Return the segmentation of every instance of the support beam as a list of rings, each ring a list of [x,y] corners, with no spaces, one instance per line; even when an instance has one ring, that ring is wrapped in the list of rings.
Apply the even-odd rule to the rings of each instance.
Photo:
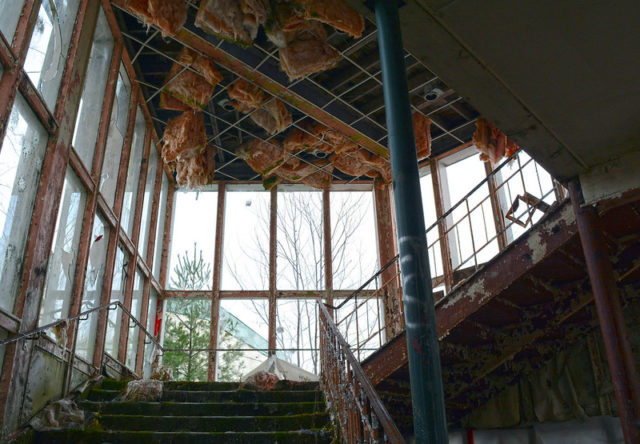
[[[270,202],[270,214],[269,237],[269,310],[268,341],[269,355],[275,354],[276,342],[276,318],[277,314],[276,285],[277,269],[276,265],[277,257],[277,186],[271,189]]]
[[[415,144],[414,140],[398,10],[396,1],[376,0],[375,7],[382,72],[394,191],[405,313],[405,318],[414,420],[414,432],[417,443],[448,443],[440,360],[425,230]]]
[[[325,281],[325,292],[326,290],[325,302],[333,306],[333,268],[331,228],[330,197],[330,190],[326,188],[323,192],[323,230]],[[329,310],[330,314],[333,315],[333,310]]]
[[[603,338],[625,441],[630,444],[640,442],[640,379],[635,365],[628,334],[608,250],[600,231],[598,215],[593,207],[583,205],[582,191],[577,181],[571,181],[569,185],[569,191],[591,284]]]
[[[210,348],[208,363],[208,381],[214,381],[216,372],[217,354],[215,350],[217,348],[219,329],[220,288],[221,284],[221,275],[223,252],[224,220],[224,216],[226,196],[226,187],[225,183],[220,183],[218,187],[216,222],[215,244],[214,249],[212,285],[211,317],[209,341],[209,350]]]

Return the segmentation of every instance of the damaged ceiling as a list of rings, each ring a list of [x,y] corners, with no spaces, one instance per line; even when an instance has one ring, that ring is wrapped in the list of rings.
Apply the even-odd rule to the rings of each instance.
[[[325,25],[328,44],[339,53],[338,64],[332,69],[308,75],[291,81],[281,67],[278,50],[261,27],[253,44],[246,47],[219,39],[194,25],[200,1],[190,1],[185,25],[173,34],[163,37],[157,28],[146,26],[137,18],[124,0],[112,0],[126,47],[135,67],[138,81],[152,116],[157,133],[161,138],[169,120],[181,113],[162,108],[160,100],[170,72],[185,45],[213,61],[222,78],[204,109],[204,123],[209,144],[217,149],[213,181],[261,181],[260,175],[238,156],[240,147],[253,140],[283,142],[287,134],[295,128],[306,130],[310,125],[320,123],[345,135],[381,161],[386,162],[387,135],[376,29],[370,17],[366,19],[361,38],[355,38],[344,32]],[[471,140],[475,129],[475,122],[479,115],[471,106],[408,50],[405,59],[413,110],[431,118],[432,156],[441,154]],[[284,102],[291,115],[292,124],[284,131],[271,135],[251,118],[231,105],[227,89],[241,77]],[[333,183],[372,181],[369,177],[348,175],[330,166]],[[328,153],[295,152],[301,163],[323,164],[317,161]]]

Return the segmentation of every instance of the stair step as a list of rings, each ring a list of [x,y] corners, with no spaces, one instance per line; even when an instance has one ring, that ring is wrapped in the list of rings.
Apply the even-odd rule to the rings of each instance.
[[[252,390],[240,389],[231,391],[197,391],[165,390],[161,401],[189,402],[293,402],[313,402],[318,401],[323,402],[324,398],[322,392],[314,390],[304,390],[290,391],[286,390],[278,391],[258,391]],[[90,398],[88,400],[101,400]]]
[[[200,403],[186,402],[182,403],[176,402],[108,402],[80,401],[79,406],[85,410],[97,412],[104,414],[117,414],[159,416],[226,416],[243,415],[268,416],[272,415],[277,416],[296,414],[320,412],[325,410],[324,402],[288,402],[276,403],[272,402],[258,403]]]
[[[99,389],[108,390],[114,390],[121,391],[126,389],[127,383],[130,381],[124,380],[118,380],[107,378],[102,380],[99,386]]]
[[[252,389],[252,385],[243,384],[236,382],[202,382],[180,381],[164,382],[164,390],[189,391],[228,391],[242,389],[240,388]],[[279,391],[285,390],[289,391],[308,390],[319,390],[319,382],[300,382],[283,380],[277,382],[275,386],[272,390]]]
[[[99,424],[105,429],[125,431],[143,431],[147,430],[162,431],[239,432],[270,431],[290,431],[310,429],[321,429],[328,425],[329,419],[328,413],[319,413],[292,415],[288,416],[154,416],[101,414],[98,420]]]
[[[114,399],[122,393],[122,390],[110,390],[98,388],[91,388],[88,393],[86,399],[90,401],[110,401]]]
[[[331,443],[333,438],[332,432],[327,430],[304,430],[284,432],[185,432],[112,431],[68,429],[44,432],[36,432],[35,443],[40,444],[90,444],[99,443],[122,444],[145,444],[168,443],[182,444],[219,443],[236,443],[269,444],[275,443],[282,444],[320,444]]]

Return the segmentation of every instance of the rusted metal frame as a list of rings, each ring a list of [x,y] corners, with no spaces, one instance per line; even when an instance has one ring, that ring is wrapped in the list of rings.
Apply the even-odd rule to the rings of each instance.
[[[569,191],[587,267],[603,338],[625,441],[629,443],[640,442],[640,428],[638,424],[640,417],[640,380],[633,356],[628,333],[608,249],[600,232],[601,230],[597,213],[593,207],[585,206],[579,183],[575,180],[569,183]]]
[[[31,80],[25,72],[21,72],[18,81],[18,89],[48,134],[55,134],[57,127],[56,121],[52,113],[49,109],[37,88],[32,84]]]
[[[135,254],[130,256],[130,260],[128,264],[127,274],[129,278],[126,283],[124,299],[124,308],[130,312],[132,304],[133,294],[136,278],[137,257]],[[117,360],[126,366],[126,356],[130,322],[131,321],[130,317],[123,312],[122,317]],[[131,369],[130,370],[135,371],[135,369]]]
[[[12,47],[7,51],[3,51],[3,60],[8,63],[11,59],[11,64],[6,66],[0,82],[0,140],[4,139],[7,124],[17,92],[19,83],[24,75],[22,68],[25,60],[31,35],[35,25],[40,5],[40,0],[35,0],[31,1],[26,1],[22,10],[21,16],[17,24]]]
[[[375,206],[379,264],[385,264],[393,260],[398,254],[397,243],[393,215],[391,191],[390,186],[383,189],[374,186],[374,200]],[[385,283],[378,288],[385,290],[382,297],[384,310],[385,328],[385,336],[390,339],[404,329],[404,317],[396,315],[404,312],[403,307],[398,265],[397,261],[381,274],[381,283]]]
[[[53,235],[63,186],[77,109],[81,92],[77,83],[72,80],[84,76],[84,65],[77,63],[76,56],[88,57],[91,39],[87,37],[89,30],[84,26],[86,17],[98,11],[86,0],[80,4],[74,30],[71,38],[58,96],[54,117],[59,126],[55,135],[49,139],[38,186],[36,201],[30,223],[23,265],[24,281],[15,301],[15,314],[22,319],[20,328],[22,332],[32,330],[37,324],[39,310]],[[5,352],[5,360],[1,385],[0,406],[4,407],[0,415],[7,429],[14,429],[18,424],[23,398],[27,384],[26,377],[31,357],[32,343],[27,343],[22,347],[10,346]],[[4,75],[2,80],[5,85],[0,85],[0,103],[6,102],[7,108],[2,108],[1,113],[10,113],[9,101],[13,101],[17,89],[16,80]],[[30,35],[35,23],[37,12],[36,3],[28,3],[35,8],[29,10],[29,15],[21,17],[16,34]],[[17,63],[21,66],[26,56],[28,39],[20,37],[22,42]],[[0,121],[9,116],[0,114]],[[1,127],[0,131],[4,137],[5,127]],[[10,72],[18,74],[18,67]],[[4,87],[10,88],[4,96]]]
[[[442,196],[441,180],[440,176],[438,159],[432,159],[430,166],[431,177],[433,186],[434,198],[436,213],[438,220],[438,229],[442,259],[445,288],[446,292],[449,292],[453,286],[453,274],[449,238],[447,234],[446,219],[442,217],[445,212]]]
[[[386,148],[325,111],[303,98],[277,82],[258,72],[226,52],[210,43],[205,39],[183,28],[170,36],[179,43],[195,50],[207,56],[220,65],[240,76],[260,86],[261,88],[322,123],[341,132],[367,149],[385,158],[389,156]],[[131,15],[135,15],[124,0],[111,0],[114,5]]]
[[[166,281],[170,247],[173,216],[173,209],[175,198],[175,194],[176,188],[172,186],[170,182],[168,189],[165,220],[163,238],[160,277],[160,285],[166,289],[167,285]]]
[[[144,354],[145,346],[147,340],[147,336],[143,331],[139,331],[138,338],[137,350],[135,368],[135,372],[143,377]],[[150,292],[150,282],[148,278],[144,280],[143,289],[143,299],[141,305],[140,323],[144,326],[148,326],[148,315]]]
[[[220,299],[268,299],[270,294],[269,290],[220,290]],[[323,299],[325,295],[324,290],[278,290],[276,293],[276,299]],[[163,297],[168,298],[185,299],[194,298],[201,299],[210,297],[210,290],[170,290],[166,289]],[[354,290],[334,290],[333,294],[335,298],[346,298],[352,294]],[[364,290],[359,293],[365,298],[369,299],[373,297],[378,290]]]
[[[155,243],[158,226],[157,225],[159,215],[160,199],[162,184],[162,177],[164,170],[162,167],[163,162],[159,152],[158,153],[157,161],[158,165],[154,182],[154,188],[152,201],[149,203],[151,204],[150,227],[148,235],[148,240],[147,257],[145,258],[145,262],[151,271],[151,277],[153,280],[153,261],[155,249]],[[158,146],[154,141],[155,148],[150,148],[158,150]],[[154,133],[152,130],[152,137]]]
[[[387,441],[394,443],[403,443],[404,439],[382,403],[365,373],[351,352],[349,346],[345,341],[333,321],[326,308],[322,303],[318,303],[319,316],[324,320],[322,324],[327,339],[325,343],[328,349],[325,353],[327,360],[326,365],[337,371],[336,367],[340,366],[344,369],[341,373],[342,378],[346,370],[348,380],[351,380],[352,384],[345,387],[353,387],[353,382],[356,381],[361,390],[363,396],[367,399],[383,430]],[[331,386],[338,387],[335,380],[324,382],[325,391],[331,391]],[[358,421],[346,421],[355,426],[364,418],[358,417]],[[347,430],[345,435],[349,436],[351,431],[359,435],[359,430]],[[360,416],[353,408],[349,414]],[[333,399],[334,403],[341,403],[345,400]],[[352,395],[356,401],[355,390]],[[338,416],[344,417],[338,410]],[[343,422],[343,433],[345,432]]]
[[[277,305],[276,299],[277,261],[277,185],[270,190],[269,235],[269,317],[268,334],[268,339],[269,355],[275,354],[276,342],[276,327]]]
[[[325,301],[329,304],[333,305],[333,273],[332,250],[331,219],[330,195],[331,195],[329,188],[328,189],[323,190],[323,250],[324,259],[325,289],[326,293],[325,297]],[[333,317],[333,309],[329,312]]]
[[[223,260],[223,245],[225,218],[226,184],[223,182],[218,184],[218,191],[216,215],[216,225],[214,251],[212,280],[211,301],[211,319],[209,335],[209,349],[216,350],[218,345],[220,297],[221,275]],[[214,381],[216,377],[217,351],[209,352],[207,381]]]
[[[145,190],[146,186],[146,180],[149,164],[151,141],[151,125],[147,124],[145,135],[142,159],[140,167],[140,171],[138,184],[138,188],[136,192],[136,200],[134,203],[134,207],[133,230],[131,236],[131,240],[136,250],[136,253],[139,257],[139,261],[143,261],[147,259],[140,257],[139,252],[140,248],[139,241],[140,227],[142,218],[142,214]],[[132,168],[137,168],[137,166],[133,164]]]
[[[15,66],[15,59],[10,43],[7,42],[2,34],[0,32],[0,68],[1,66],[5,72],[11,69]]]
[[[499,251],[503,251],[508,244],[505,225],[500,203],[497,194],[497,190],[495,180],[495,175],[491,175],[492,168],[489,162],[484,162],[485,172],[488,178],[487,183],[489,191],[491,207],[492,207],[493,215],[499,248]]]
[[[0,309],[0,328],[4,329],[10,333],[17,333],[19,329],[20,323],[20,319],[15,317],[9,313],[6,313],[4,310]]]

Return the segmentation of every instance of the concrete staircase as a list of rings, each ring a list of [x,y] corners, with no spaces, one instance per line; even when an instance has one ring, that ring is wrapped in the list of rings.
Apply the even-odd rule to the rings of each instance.
[[[87,391],[78,405],[87,412],[87,425],[82,429],[68,429],[35,433],[35,443],[178,443],[182,444],[211,442],[225,443],[330,443],[333,439],[333,433],[323,394],[317,382],[299,383],[280,381],[272,391],[262,391],[234,383],[180,382],[168,382],[164,384],[163,396],[161,402],[136,402],[115,400],[125,390],[126,382],[107,380]]]

